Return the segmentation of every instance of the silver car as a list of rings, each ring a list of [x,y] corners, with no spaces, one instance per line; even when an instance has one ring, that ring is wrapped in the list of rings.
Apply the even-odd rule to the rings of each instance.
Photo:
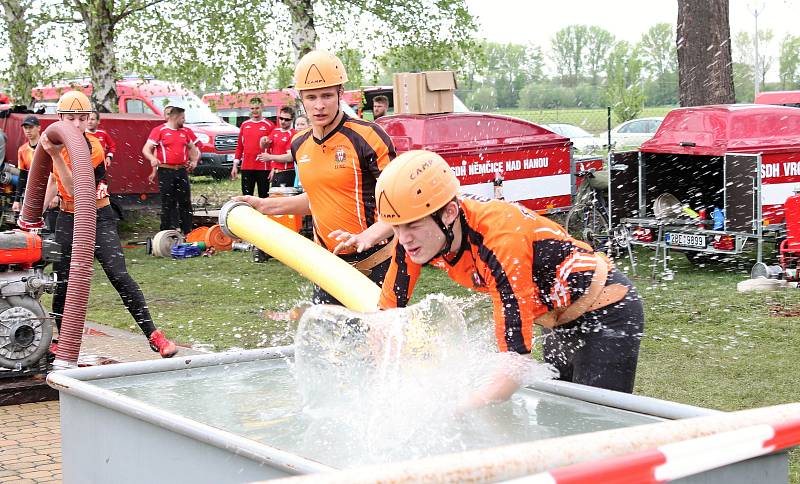
[[[627,121],[620,124],[611,130],[611,144],[616,149],[631,147],[637,147],[654,136],[660,125],[664,119],[663,117],[647,117]],[[601,139],[608,140],[608,131],[599,135]]]
[[[604,145],[603,139],[597,137],[577,126],[570,124],[558,123],[560,124],[553,124],[543,125],[543,127],[568,138],[572,141],[574,148],[580,152],[592,153],[601,149]]]

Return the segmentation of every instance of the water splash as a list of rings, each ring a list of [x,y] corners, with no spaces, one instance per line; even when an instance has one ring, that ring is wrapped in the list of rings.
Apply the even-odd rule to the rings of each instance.
[[[296,338],[294,371],[304,412],[317,424],[306,432],[308,446],[328,446],[343,434],[349,436],[348,452],[362,456],[365,462],[392,461],[396,454],[420,456],[464,449],[488,423],[458,414],[459,404],[480,387],[489,383],[502,367],[512,372],[514,378],[524,384],[555,376],[551,368],[522,355],[496,352],[493,341],[489,344],[486,331],[470,331],[460,306],[464,302],[436,294],[407,309],[396,309],[368,315],[357,314],[341,307],[317,306],[308,310],[300,321]]]

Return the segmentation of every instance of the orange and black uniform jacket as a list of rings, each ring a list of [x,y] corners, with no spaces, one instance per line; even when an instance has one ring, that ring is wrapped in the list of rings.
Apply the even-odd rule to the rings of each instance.
[[[395,156],[395,150],[389,136],[376,124],[344,116],[338,126],[322,139],[315,139],[310,128],[298,133],[292,140],[291,149],[302,186],[308,196],[313,219],[316,240],[330,251],[339,243],[327,236],[333,231],[339,229],[358,234],[377,222],[375,191],[376,181],[381,172]]]
[[[100,141],[95,136],[84,136],[91,152],[91,161],[94,168],[95,181],[97,185],[105,184],[105,154]],[[74,202],[74,196],[68,194],[54,168],[53,174],[57,183],[59,195],[63,201]],[[67,166],[72,171],[72,164],[67,149],[65,148],[60,152]],[[100,199],[100,193],[98,190],[98,199]]]
[[[22,202],[27,183],[28,173],[31,168],[35,146],[34,148],[27,141],[21,145],[18,150],[17,167],[20,171],[20,173],[14,197],[14,202]]]
[[[465,287],[490,294],[493,304],[496,337],[500,351],[530,353],[534,319],[551,310],[565,307],[584,293],[590,284],[598,258],[587,243],[571,238],[561,226],[518,205],[497,200],[486,200],[475,197],[459,197],[460,216],[463,232],[461,247],[455,258],[448,262],[440,256],[429,263],[446,271],[453,280]],[[380,308],[402,307],[407,306],[422,267],[411,261],[400,244],[395,242],[393,259],[383,283]]]

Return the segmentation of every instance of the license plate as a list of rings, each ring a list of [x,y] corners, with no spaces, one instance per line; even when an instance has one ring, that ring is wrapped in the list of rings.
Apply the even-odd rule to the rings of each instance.
[[[232,162],[234,159],[235,154],[226,154],[226,157],[227,161]]]
[[[706,236],[704,235],[677,233],[667,233],[665,240],[667,245],[675,246],[699,248],[706,248]]]

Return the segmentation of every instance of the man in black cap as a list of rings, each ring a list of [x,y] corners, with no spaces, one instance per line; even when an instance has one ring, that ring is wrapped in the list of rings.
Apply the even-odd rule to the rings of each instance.
[[[27,115],[22,122],[22,128],[28,142],[21,145],[18,150],[17,159],[17,167],[20,171],[12,207],[12,211],[16,213],[20,211],[27,182],[28,173],[31,167],[34,152],[39,142],[40,134],[40,123],[38,118],[33,115]],[[54,220],[57,213],[58,199],[55,198],[45,213],[46,226],[50,231],[54,226]]]
[[[39,141],[40,133],[40,123],[37,117],[32,115],[27,115],[22,122],[22,127],[24,134],[28,141],[19,147],[17,157],[17,167],[20,171],[18,182],[15,193],[12,209],[15,212],[19,212],[27,181],[28,173],[31,167],[34,151]]]

